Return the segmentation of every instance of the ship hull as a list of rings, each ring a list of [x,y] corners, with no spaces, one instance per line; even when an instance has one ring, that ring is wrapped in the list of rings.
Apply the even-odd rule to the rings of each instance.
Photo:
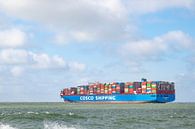
[[[74,95],[62,96],[64,102],[68,102],[85,103],[162,103],[171,102],[175,100],[175,94],[117,94],[107,95],[104,94],[100,95]]]

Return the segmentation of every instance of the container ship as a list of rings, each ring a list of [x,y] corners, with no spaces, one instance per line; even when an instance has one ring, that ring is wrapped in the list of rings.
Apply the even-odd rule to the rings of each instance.
[[[63,98],[64,102],[70,102],[91,103],[162,103],[171,102],[175,100],[175,86],[174,82],[160,81],[147,81],[146,79],[142,79],[142,81],[138,82],[123,82],[103,83],[90,83],[86,85],[84,85],[73,87],[63,89],[60,93],[61,98]]]

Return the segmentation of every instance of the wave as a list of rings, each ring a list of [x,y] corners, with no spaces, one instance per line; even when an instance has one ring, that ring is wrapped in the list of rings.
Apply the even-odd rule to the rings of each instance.
[[[74,115],[74,113],[70,112],[67,114],[70,116]]]
[[[44,129],[80,129],[80,128],[72,126],[68,126],[63,124],[60,124],[56,122],[44,122]]]
[[[5,124],[1,124],[0,122],[0,129],[18,129],[10,126],[11,125]]]
[[[26,113],[28,114],[40,114],[37,112],[33,112],[29,111],[29,112]]]

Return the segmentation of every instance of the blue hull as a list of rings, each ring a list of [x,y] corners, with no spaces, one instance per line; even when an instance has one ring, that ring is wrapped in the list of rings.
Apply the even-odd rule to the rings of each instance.
[[[80,103],[89,102],[104,102],[108,103],[117,102],[121,103],[128,102],[153,102],[162,103],[171,102],[175,100],[175,94],[113,94],[111,95],[78,95],[62,96],[65,102],[82,102]]]

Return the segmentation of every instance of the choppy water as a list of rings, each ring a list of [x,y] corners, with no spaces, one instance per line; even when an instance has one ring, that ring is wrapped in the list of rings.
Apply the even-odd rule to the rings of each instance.
[[[159,104],[98,104],[75,104],[53,103],[0,103],[0,129],[137,129],[175,129],[195,129],[195,103],[181,103]]]

